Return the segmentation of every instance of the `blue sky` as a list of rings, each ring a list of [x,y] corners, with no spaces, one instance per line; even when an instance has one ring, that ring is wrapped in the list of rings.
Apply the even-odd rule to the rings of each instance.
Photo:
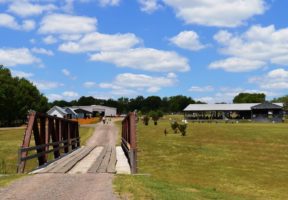
[[[24,77],[33,82],[50,101],[62,99],[69,100],[77,99],[81,96],[93,96],[97,98],[117,98],[124,96],[132,98],[139,95],[148,96],[152,95],[167,96],[182,94],[208,103],[223,102],[231,102],[234,96],[241,92],[264,92],[269,99],[287,94],[288,84],[288,22],[287,1],[272,0],[150,0],[18,0],[0,0],[0,63],[9,68],[14,76]]]

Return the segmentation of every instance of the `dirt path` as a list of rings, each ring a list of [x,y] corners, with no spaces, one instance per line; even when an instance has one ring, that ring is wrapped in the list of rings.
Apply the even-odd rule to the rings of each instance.
[[[111,174],[101,173],[99,174],[42,174],[32,175],[15,182],[8,187],[0,189],[0,199],[7,200],[45,200],[61,200],[65,199],[70,200],[110,200],[117,199],[116,195],[113,192],[112,185],[113,175]],[[99,123],[95,127],[95,131],[92,137],[87,141],[87,146],[104,145],[110,144],[115,146],[118,130],[113,123],[103,125]]]

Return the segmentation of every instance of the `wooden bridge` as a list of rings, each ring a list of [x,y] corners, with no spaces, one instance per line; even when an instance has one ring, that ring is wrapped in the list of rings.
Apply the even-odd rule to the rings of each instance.
[[[65,119],[50,116],[34,112],[29,113],[28,125],[24,135],[23,143],[19,151],[19,158],[18,173],[24,173],[25,169],[26,161],[35,158],[39,159],[38,160],[39,167],[31,173],[33,174],[56,173],[66,173],[70,174],[87,173],[116,173],[117,156],[116,153],[115,143],[106,138],[103,142],[99,142],[100,138],[96,138],[93,144],[81,147],[80,146],[79,126],[77,122]],[[137,173],[136,134],[136,116],[134,113],[130,113],[122,122],[122,147],[131,168],[131,173]],[[102,137],[106,137],[109,130],[109,125],[104,125],[100,131],[103,131]],[[31,138],[34,138],[35,146],[29,147]],[[52,161],[48,161],[48,155],[51,157],[52,152],[54,157]],[[114,137],[112,140],[116,140]]]

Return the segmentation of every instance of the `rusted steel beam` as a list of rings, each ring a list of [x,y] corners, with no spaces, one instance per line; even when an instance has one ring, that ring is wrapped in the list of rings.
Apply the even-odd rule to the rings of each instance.
[[[33,124],[33,131],[35,143],[36,147],[37,146],[44,144],[43,141],[40,136],[38,124],[37,120],[37,116]],[[38,160],[39,166],[40,166],[46,163],[47,161],[45,154],[43,155],[39,157],[38,156]],[[44,152],[46,148],[45,147],[41,149],[37,149],[37,153],[39,153]]]
[[[49,118],[48,121],[48,129],[49,127],[48,132],[50,133],[52,140],[53,143],[56,142],[60,141],[57,138],[55,127],[54,123],[54,119]],[[60,152],[59,149],[56,151],[54,151],[54,157],[55,159],[59,157],[60,156]],[[53,149],[56,149],[60,146],[57,143],[53,145]]]
[[[28,123],[27,127],[25,131],[23,140],[21,148],[22,147],[29,147],[32,134],[33,126],[35,119],[36,112],[30,112],[28,116]],[[17,172],[19,173],[23,173],[25,169],[26,162],[25,161],[21,161],[20,163],[19,161]],[[28,152],[23,152],[19,154],[20,158],[25,157],[28,155]]]

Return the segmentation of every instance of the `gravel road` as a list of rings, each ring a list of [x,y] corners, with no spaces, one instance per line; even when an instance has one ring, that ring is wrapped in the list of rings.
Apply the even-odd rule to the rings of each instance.
[[[99,174],[42,174],[32,175],[16,181],[8,187],[0,189],[0,199],[4,200],[67,200],[113,200],[118,198],[113,192],[112,184],[113,176],[112,174],[101,173]],[[110,122],[110,124],[106,124],[98,123],[95,127],[95,131],[93,135],[87,143],[87,146],[104,145],[115,145],[118,131],[114,124]]]

